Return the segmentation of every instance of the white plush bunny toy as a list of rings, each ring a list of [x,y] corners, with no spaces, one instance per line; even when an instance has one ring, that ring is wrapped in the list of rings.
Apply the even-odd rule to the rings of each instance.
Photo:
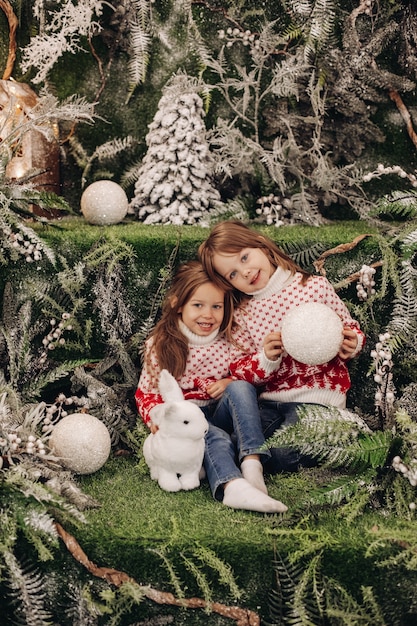
[[[152,422],[158,426],[157,432],[149,435],[144,441],[143,454],[146,462],[150,469],[151,478],[158,481],[159,486],[166,491],[192,490],[200,485],[200,473],[203,461],[205,444],[204,437],[208,430],[208,423],[201,409],[195,404],[184,399],[181,389],[173,376],[166,370],[162,370],[160,376],[159,387],[164,403],[155,408],[152,413]]]

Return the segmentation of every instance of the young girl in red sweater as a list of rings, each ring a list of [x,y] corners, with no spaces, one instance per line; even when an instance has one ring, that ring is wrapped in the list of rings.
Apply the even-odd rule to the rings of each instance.
[[[265,441],[257,408],[256,388],[244,381],[232,381],[229,368],[231,352],[231,344],[228,340],[233,317],[233,307],[230,287],[220,287],[211,282],[200,262],[192,261],[181,266],[173,281],[164,303],[161,317],[145,344],[145,359],[135,396],[138,411],[145,423],[155,432],[155,427],[152,423],[153,410],[163,402],[158,386],[161,369],[166,369],[175,377],[181,388],[185,399],[195,403],[202,409],[209,423],[209,430],[206,436],[204,465],[213,496],[229,507],[268,513],[284,512],[288,508],[279,501],[268,496],[263,476],[263,463],[270,457],[270,453],[262,448]]]
[[[238,306],[235,311],[235,322],[239,330],[235,335],[236,343],[248,353],[244,357],[237,355],[230,372],[238,378],[247,380],[260,388],[259,398],[262,424],[266,438],[270,437],[277,429],[293,424],[298,420],[297,411],[303,404],[315,404],[345,408],[347,391],[350,387],[350,379],[346,362],[360,352],[364,343],[364,335],[326,277],[312,275],[302,270],[268,238],[238,221],[225,221],[216,225],[205,242],[199,247],[199,256],[210,278],[220,286],[232,286]],[[309,302],[317,302],[325,304],[336,312],[343,322],[343,339],[337,356],[330,361],[320,365],[306,365],[295,360],[282,348],[281,328],[285,314],[293,307]],[[274,449],[272,461],[267,466],[268,471],[293,470],[301,463],[310,464],[309,460],[300,458],[295,451],[286,449]]]

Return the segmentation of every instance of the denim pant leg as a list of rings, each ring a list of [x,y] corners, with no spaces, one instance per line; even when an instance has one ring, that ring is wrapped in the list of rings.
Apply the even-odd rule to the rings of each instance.
[[[260,401],[260,409],[261,421],[265,439],[267,439],[273,435],[276,430],[293,425],[298,422],[298,418],[297,409],[306,405],[302,403],[292,402],[284,403],[269,401]],[[283,446],[270,449],[271,457],[265,464],[265,472],[272,474],[287,471],[295,471],[301,467],[312,467],[317,464],[316,460],[311,457],[302,454],[295,448]]]
[[[234,444],[230,435],[222,429],[210,423],[210,416],[206,415],[209,422],[209,429],[205,439],[204,466],[209,484],[214,498],[218,500],[223,500],[223,492],[222,485],[236,478],[241,478],[242,476],[236,462],[236,449]]]
[[[265,441],[261,422],[256,388],[248,382],[242,381],[234,381],[229,384],[209,421],[214,425],[233,435],[233,439],[236,443],[239,463],[246,455],[259,454],[263,462],[270,457],[270,451],[261,449]]]

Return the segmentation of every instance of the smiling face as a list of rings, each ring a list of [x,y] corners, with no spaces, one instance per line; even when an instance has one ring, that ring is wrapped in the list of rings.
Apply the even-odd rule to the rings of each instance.
[[[183,322],[190,331],[199,336],[206,336],[219,329],[223,320],[224,312],[224,292],[212,283],[205,283],[196,289],[191,297],[178,311]]]
[[[214,254],[213,259],[213,265],[215,270],[219,274],[234,288],[248,295],[250,295],[266,286],[275,269],[267,256],[261,248],[245,248],[234,254]]]

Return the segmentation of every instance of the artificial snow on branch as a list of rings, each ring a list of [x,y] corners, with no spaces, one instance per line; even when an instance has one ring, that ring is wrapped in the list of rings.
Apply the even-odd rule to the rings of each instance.
[[[135,189],[135,194],[131,202],[130,211],[147,224],[160,223],[208,225],[210,211],[220,203],[220,194],[212,185],[214,165],[206,136],[206,130],[203,120],[204,114],[203,101],[198,92],[202,89],[198,82],[179,72],[166,85],[153,121],[150,125],[146,140],[148,150],[139,169]]]
[[[36,74],[31,81],[36,84],[45,81],[49,71],[60,57],[66,52],[74,53],[82,51],[81,37],[88,37],[101,30],[100,23],[94,18],[99,18],[103,11],[103,6],[108,3],[97,0],[80,0],[76,3],[69,0],[63,3],[61,7],[53,12],[44,10],[44,0],[37,0],[33,9],[34,14],[44,25],[43,32],[33,37],[28,45],[24,48],[21,62],[23,73],[27,72],[32,67],[38,69]]]

